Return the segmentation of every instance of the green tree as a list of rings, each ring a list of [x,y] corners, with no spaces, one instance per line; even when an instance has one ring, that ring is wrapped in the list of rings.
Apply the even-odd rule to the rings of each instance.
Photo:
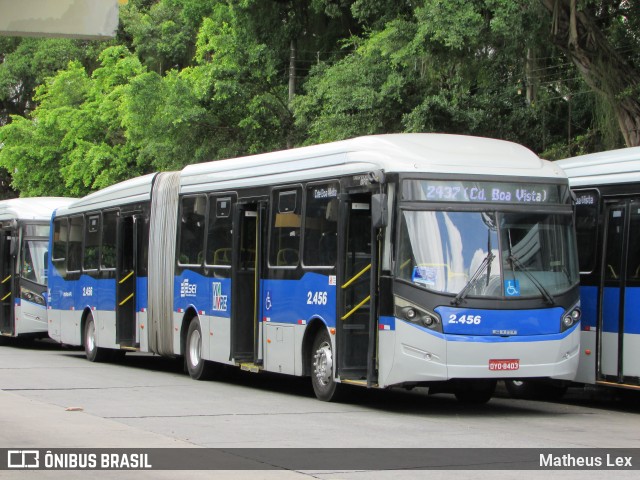
[[[36,89],[35,100],[37,105],[31,118],[14,116],[11,123],[0,129],[0,140],[3,144],[0,154],[0,164],[12,172],[13,186],[24,195],[64,195],[78,196],[150,170],[150,165],[139,164],[136,150],[127,144],[121,124],[120,107],[127,79],[145,72],[139,61],[123,47],[109,47],[100,55],[101,65],[90,78],[83,66],[77,62],[71,62],[66,70],[62,70]]]
[[[21,38],[0,37],[0,126],[8,122],[9,115],[27,115],[35,106],[33,98],[36,87],[44,82],[45,78],[52,76],[60,69],[65,69],[70,60],[78,60],[90,69],[94,66],[97,42],[90,42],[61,39]]]
[[[588,85],[605,99],[614,114],[625,142],[627,146],[640,146],[640,69],[638,65],[640,55],[640,3],[631,1],[573,0],[540,0],[552,16],[551,37],[555,45],[561,49],[576,67]]]

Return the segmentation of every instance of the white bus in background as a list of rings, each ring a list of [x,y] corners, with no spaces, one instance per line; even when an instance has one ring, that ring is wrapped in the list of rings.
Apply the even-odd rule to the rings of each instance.
[[[576,224],[580,272],[582,315],[580,361],[575,381],[579,384],[640,390],[640,146],[596,153],[561,160],[554,163],[563,168],[568,175],[571,188],[576,197]],[[569,383],[508,381],[506,385],[512,395],[518,397],[539,397],[560,396]]]
[[[578,272],[572,202],[565,173],[521,146],[498,140],[439,134],[401,134],[364,137],[321,145],[187,166],[180,172],[152,174],[115,185],[80,199],[55,213],[52,230],[50,336],[63,344],[84,345],[88,359],[95,361],[128,351],[152,352],[167,356],[184,356],[189,375],[198,380],[209,375],[213,365],[230,365],[254,372],[266,371],[310,377],[318,399],[335,400],[345,384],[374,388],[428,386],[431,392],[453,392],[462,401],[489,401],[498,379],[521,377],[574,378],[579,344]]]
[[[56,208],[68,205],[72,199],[53,197],[38,197],[36,198],[19,198],[0,201],[0,335],[9,337],[24,336],[48,337],[47,306],[47,275],[49,230],[52,213]]]

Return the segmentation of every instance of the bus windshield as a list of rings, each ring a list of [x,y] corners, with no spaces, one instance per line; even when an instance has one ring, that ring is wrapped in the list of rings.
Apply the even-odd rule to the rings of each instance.
[[[30,281],[43,285],[47,285],[47,274],[46,276],[48,244],[47,241],[35,240],[24,241],[23,255],[23,259],[21,271],[21,277]]]
[[[399,278],[435,292],[455,295],[455,304],[467,297],[541,297],[549,303],[553,302],[552,296],[565,292],[578,283],[578,270],[571,214],[533,213],[528,212],[510,213],[495,211],[491,212],[403,210],[396,274]]]

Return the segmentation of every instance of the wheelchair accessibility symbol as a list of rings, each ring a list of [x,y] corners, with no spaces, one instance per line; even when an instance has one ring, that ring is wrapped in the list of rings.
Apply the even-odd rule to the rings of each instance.
[[[520,296],[520,288],[519,281],[517,280],[505,280],[505,290],[506,296]]]
[[[271,296],[271,292],[267,290],[264,305],[265,308],[268,312],[272,307]]]

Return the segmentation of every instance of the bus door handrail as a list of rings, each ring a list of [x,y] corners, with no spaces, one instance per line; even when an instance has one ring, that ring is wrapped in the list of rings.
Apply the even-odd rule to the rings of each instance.
[[[341,287],[343,290],[347,288],[352,285],[355,281],[371,269],[372,264],[370,263],[345,283]],[[369,295],[354,307],[351,310],[341,317],[343,321],[347,319],[354,313],[371,300],[371,295]]]

